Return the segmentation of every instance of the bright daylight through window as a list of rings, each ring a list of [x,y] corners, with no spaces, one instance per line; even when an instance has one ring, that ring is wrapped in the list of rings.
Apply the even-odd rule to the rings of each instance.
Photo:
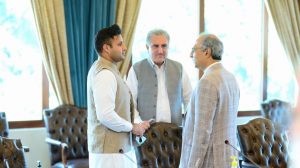
[[[268,66],[263,68],[263,62],[262,46],[264,42],[262,38],[264,35],[262,29],[264,25],[262,25],[264,1],[252,1],[230,0],[216,0],[204,0],[204,23],[199,23],[199,1],[195,0],[176,0],[175,4],[173,0],[166,0],[162,1],[156,0],[143,0],[141,7],[136,30],[133,47],[133,63],[147,57],[148,55],[145,45],[146,36],[148,31],[154,28],[161,28],[167,30],[170,35],[170,41],[169,58],[181,62],[191,79],[193,87],[198,79],[198,72],[194,67],[192,61],[189,56],[192,47],[199,33],[199,24],[204,24],[205,31],[218,35],[224,43],[224,53],[222,61],[225,67],[235,75],[238,81],[241,92],[239,111],[258,111],[263,100],[263,92],[267,92],[267,99],[280,99],[295,104],[297,89],[296,83],[292,69],[287,57],[284,52],[276,33],[274,33],[274,25],[269,25],[270,32],[268,34],[269,40],[268,47]],[[263,69],[267,67],[267,78],[263,79]],[[263,81],[267,79],[267,85],[267,90],[263,91]],[[277,75],[279,74],[287,74],[285,75]]]
[[[33,120],[42,120],[42,68],[41,53],[36,32],[33,13],[30,4],[30,0],[0,0],[0,35],[1,39],[0,48],[0,111],[6,112],[7,117],[10,121]]]
[[[226,67],[236,75],[241,91],[241,96],[239,110],[243,111],[260,110],[260,104],[263,100],[263,80],[267,80],[267,99],[280,99],[295,104],[296,96],[296,82],[294,78],[294,74],[291,68],[291,64],[288,62],[288,58],[285,54],[275,31],[275,26],[269,23],[269,30],[271,30],[268,34],[269,39],[268,42],[268,63],[267,67],[263,67],[263,59],[262,46],[264,41],[262,39],[263,36],[262,27],[264,1],[252,1],[230,0],[230,4],[227,0],[205,0],[205,30],[209,32],[214,32],[223,40],[225,49],[223,62]],[[263,79],[263,68],[267,68],[268,74],[267,79]],[[285,75],[277,75],[279,74],[287,74]]]
[[[263,30],[262,32],[263,1],[251,1],[229,0],[204,0],[204,23],[200,23],[199,0],[175,0],[151,0],[143,0],[142,2],[136,29],[132,51],[132,58],[133,64],[141,59],[149,57],[145,46],[147,33],[154,28],[161,28],[166,30],[170,35],[169,53],[168,57],[182,63],[185,70],[189,76],[194,87],[198,79],[198,71],[195,67],[190,56],[191,49],[200,32],[199,25],[204,25],[206,31],[218,35],[224,43],[224,49],[223,62],[225,67],[235,74],[239,84],[241,92],[240,106],[239,110],[244,111],[259,110],[262,101],[263,85],[263,81],[267,79],[266,94],[268,99],[279,99],[290,102],[295,106],[297,87],[291,65],[280,43],[273,24],[270,19],[268,36],[268,63],[267,67],[263,67],[262,44]],[[50,107],[57,105],[54,96],[42,93],[45,89],[42,83],[43,79],[41,53],[30,0],[0,0],[0,34],[1,38],[0,49],[0,111],[6,112],[8,120],[13,121],[38,120],[42,120],[43,100],[45,96],[49,99]],[[267,68],[267,78],[263,79],[263,68]]]

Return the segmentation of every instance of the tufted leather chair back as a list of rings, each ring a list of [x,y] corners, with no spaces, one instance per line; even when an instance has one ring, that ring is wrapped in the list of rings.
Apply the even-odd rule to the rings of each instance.
[[[277,99],[273,100],[267,101],[261,104],[261,110],[262,114],[265,118],[269,119],[284,131],[288,129],[291,123],[292,117],[291,118],[292,113],[292,109],[291,105],[287,102],[286,102],[279,100],[275,100]]]
[[[253,161],[263,168],[284,168],[288,167],[288,147],[287,149],[288,142],[286,134],[274,126],[274,125],[269,119],[261,118],[256,118],[243,125],[238,125],[238,136],[240,144],[241,150],[243,153],[245,155]],[[248,163],[252,163],[245,158],[242,159]]]
[[[0,168],[25,168],[27,167],[25,159],[25,156],[22,144],[20,139],[12,139],[1,137],[0,138]]]
[[[88,159],[87,138],[87,113],[86,109],[79,108],[75,106],[71,105],[62,105],[54,109],[44,110],[44,119],[45,125],[47,132],[47,137],[58,140],[67,144],[68,146],[67,156],[68,160]],[[53,165],[58,162],[60,162],[62,157],[61,155],[61,151],[59,147],[54,145],[49,145],[50,149],[51,163]]]
[[[5,167],[4,154],[4,148],[2,144],[2,138],[0,135],[0,168],[4,168]]]
[[[182,136],[182,128],[174,124],[158,122],[151,125],[151,127],[146,131],[144,135],[147,139],[143,144],[135,148],[137,159],[138,167],[157,168],[178,168],[179,164],[181,152]]]
[[[8,122],[6,118],[5,112],[0,112],[0,136],[4,137],[8,137],[9,133],[9,129]]]

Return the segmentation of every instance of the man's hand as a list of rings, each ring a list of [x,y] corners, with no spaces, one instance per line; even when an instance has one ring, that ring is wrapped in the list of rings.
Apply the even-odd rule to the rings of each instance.
[[[133,134],[137,135],[138,136],[142,136],[147,129],[151,127],[150,126],[154,121],[154,119],[149,119],[151,120],[142,121],[141,123],[137,124],[133,124],[133,128],[132,130]]]
[[[146,120],[148,121],[144,121],[140,123],[145,130],[148,130],[146,129],[150,128],[150,120]]]
[[[133,124],[132,133],[136,135],[137,136],[142,136],[144,133],[146,129],[144,127],[141,123],[139,124]]]

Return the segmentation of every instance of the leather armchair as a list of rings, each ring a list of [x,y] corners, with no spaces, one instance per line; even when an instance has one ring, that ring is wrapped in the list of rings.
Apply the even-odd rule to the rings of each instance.
[[[0,135],[0,168],[4,168],[5,167],[4,152],[4,148],[2,144],[2,138]]]
[[[256,118],[243,125],[238,125],[237,130],[238,128],[238,135],[241,151],[246,157],[243,157],[243,163],[246,163],[247,166],[242,165],[242,167],[255,167],[247,158],[249,158],[258,165],[262,168],[284,168],[288,167],[288,159],[289,161],[288,152],[288,142],[286,134],[280,130],[276,127],[274,125],[269,119],[261,118]]]
[[[284,131],[288,130],[289,127],[291,123],[292,117],[292,109],[291,105],[287,102],[281,101],[282,100],[273,99],[275,100],[265,101],[265,102],[261,104],[261,112],[263,117],[269,119]]]
[[[146,137],[146,141],[139,146],[135,146],[135,150],[137,158],[138,167],[164,168],[175,168],[179,166],[180,157],[181,153],[182,135],[182,128],[174,124],[168,123],[159,122],[151,125],[151,127],[145,132],[144,136]]]
[[[0,136],[4,137],[8,137],[9,133],[9,129],[8,122],[6,118],[5,112],[0,112]]]
[[[24,152],[26,152],[22,145],[21,140],[19,139],[13,139],[5,138],[0,136],[0,168],[25,168],[27,167],[26,163],[25,156]]]
[[[87,113],[86,109],[81,108],[71,105],[62,105],[54,109],[50,109],[44,110],[44,121],[47,132],[47,136],[46,141],[49,145],[51,161],[52,167],[84,168],[88,168],[88,162],[87,135]]]
[[[0,112],[0,168],[10,168],[8,167],[25,168],[26,164],[24,152],[29,152],[29,148],[27,146],[23,146],[20,139],[11,139],[7,138],[9,134],[9,127],[8,122],[6,118],[5,112]]]

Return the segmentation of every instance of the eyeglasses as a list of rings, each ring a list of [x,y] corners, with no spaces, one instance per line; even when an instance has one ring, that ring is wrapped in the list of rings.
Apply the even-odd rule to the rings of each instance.
[[[200,49],[202,48],[198,47],[193,47],[192,50],[192,52],[195,52],[195,50]]]
[[[195,51],[195,50],[200,49],[202,48],[199,47],[193,47],[191,51],[191,52],[190,56],[193,57],[193,55]]]

